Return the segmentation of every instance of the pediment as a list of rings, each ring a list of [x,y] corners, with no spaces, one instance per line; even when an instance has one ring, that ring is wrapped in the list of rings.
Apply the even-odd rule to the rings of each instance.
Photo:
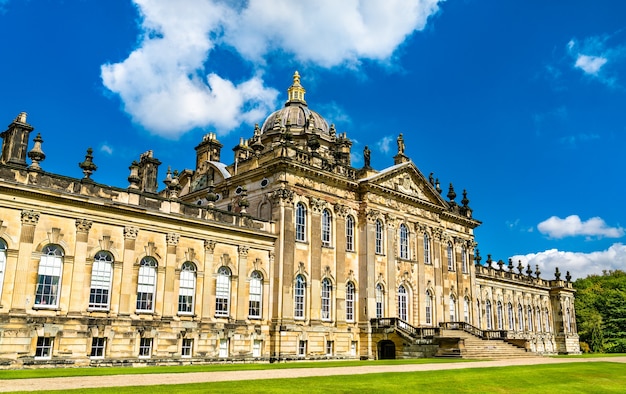
[[[444,206],[447,204],[422,173],[417,168],[411,161],[394,166],[382,171],[375,175],[361,181],[384,190],[392,191],[405,196],[418,199],[438,206]]]

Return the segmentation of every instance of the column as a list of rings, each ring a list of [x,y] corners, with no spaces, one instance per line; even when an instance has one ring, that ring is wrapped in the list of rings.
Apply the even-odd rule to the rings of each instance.
[[[245,320],[248,315],[248,284],[248,274],[247,270],[248,254],[249,247],[241,245],[238,248],[238,272],[236,294],[235,300],[236,304],[232,309],[236,313],[235,318],[237,320]]]
[[[70,286],[69,314],[80,315],[82,311],[86,310],[88,304],[85,299],[85,293],[88,298],[90,283],[86,279],[90,278],[91,273],[86,273],[86,264],[89,232],[92,226],[93,222],[86,219],[76,219],[76,240],[74,252],[74,260],[72,272],[68,276],[64,275],[63,286]]]
[[[212,287],[214,268],[213,270],[214,255],[214,251],[216,244],[216,242],[212,240],[205,240],[204,243],[205,250],[204,267],[204,274],[202,283],[203,293],[201,311],[201,320],[210,320],[212,316],[211,312],[215,301],[215,296],[213,286]]]
[[[23,210],[21,213],[21,222],[22,222],[18,252],[17,264],[15,272],[13,293],[12,296],[10,313],[25,313],[27,298],[34,299],[34,294],[30,295],[26,295],[26,288],[28,280],[28,276],[30,272],[37,272],[37,267],[31,267],[31,257],[33,250],[33,245],[35,229],[40,216],[40,212],[29,210]]]
[[[136,281],[132,280],[134,272],[134,263],[136,258],[135,247],[139,229],[136,227],[128,226],[124,228],[124,247],[121,279],[119,292],[120,296],[119,301],[119,315],[128,315],[135,310],[135,305],[131,305],[131,301],[136,300],[136,295],[137,285]]]
[[[167,250],[164,264],[165,266],[165,273],[163,283],[164,287],[163,294],[163,303],[162,314],[164,318],[171,318],[177,314],[178,298],[176,293],[175,293],[178,283],[176,272],[177,266],[176,256],[177,246],[179,242],[180,235],[176,233],[168,233],[166,236],[166,244]]]

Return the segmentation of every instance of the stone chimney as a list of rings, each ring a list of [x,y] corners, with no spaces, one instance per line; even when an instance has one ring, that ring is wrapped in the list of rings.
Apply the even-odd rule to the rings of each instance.
[[[29,136],[30,132],[34,130],[34,127],[27,123],[27,114],[22,111],[8,127],[8,129],[0,134],[3,139],[2,150],[0,158],[0,163],[7,164],[13,164],[26,167],[27,165],[26,161]]]
[[[209,133],[205,135],[204,134],[202,142],[199,145],[195,147],[196,153],[196,170],[198,170],[202,164],[207,161],[212,161],[219,162],[220,160],[221,149],[223,146],[217,139],[215,133]]]
[[[153,193],[157,193],[158,189],[158,167],[161,163],[159,160],[153,157],[153,151],[150,150],[140,155],[140,160],[138,168],[138,175],[140,179],[140,190],[144,192]]]

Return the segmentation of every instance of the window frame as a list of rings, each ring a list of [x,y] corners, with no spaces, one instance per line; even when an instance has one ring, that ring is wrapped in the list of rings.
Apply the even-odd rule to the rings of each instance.
[[[518,303],[517,313],[518,315],[518,321],[519,319],[518,326],[519,330],[517,331],[523,331],[525,326],[524,321],[524,315],[523,308],[521,304],[522,303]]]
[[[398,288],[397,302],[398,304],[398,318],[403,321],[408,321],[408,317],[409,313],[408,308],[408,294],[407,290],[402,283]]]
[[[261,319],[262,317],[263,307],[262,303],[263,297],[263,277],[262,273],[256,270],[250,274],[249,287],[249,299],[248,318],[253,319]]]
[[[321,306],[320,310],[321,314],[321,321],[332,321],[332,309],[331,305],[332,295],[332,284],[329,278],[323,278],[321,285]]]
[[[157,276],[157,271],[158,263],[154,257],[147,256],[141,259],[138,275],[137,286],[136,313],[154,313],[156,298]]]
[[[377,218],[375,226],[375,254],[379,255],[383,255],[384,253],[384,228],[381,220]]]
[[[490,300],[486,300],[485,303],[485,309],[486,327],[489,331],[493,329],[493,321],[492,316],[493,318],[492,304]]]
[[[301,357],[306,357],[307,347],[307,341],[305,340],[299,340],[298,345],[298,356]]]
[[[432,263],[431,257],[430,238],[428,234],[429,233],[424,233],[423,239],[424,249],[424,264],[431,265]]]
[[[178,298],[177,313],[180,315],[193,315],[195,311],[195,297],[197,282],[197,270],[196,266],[193,262],[187,261],[181,265],[179,277],[179,287]]]
[[[321,230],[321,238],[323,247],[332,247],[332,215],[329,209],[324,209],[322,213]]]
[[[355,250],[355,246],[354,248],[355,242],[354,237],[355,223],[354,219],[352,215],[347,215],[346,218],[346,251],[350,252],[354,252]]]
[[[470,307],[471,303],[468,297],[466,295],[464,298],[464,322],[466,323],[470,323]]]
[[[140,337],[140,341],[139,346],[138,358],[151,358],[153,353],[153,345],[154,343],[153,338]]]
[[[467,250],[465,246],[462,246],[461,250],[462,268],[462,273],[465,274],[469,274]]]
[[[296,203],[295,222],[295,240],[299,242],[306,242],[306,237],[307,215],[307,207],[301,202]]]
[[[508,318],[508,329],[512,331],[515,331],[515,321],[513,304],[510,301],[507,306]]]
[[[229,356],[229,339],[223,338],[219,340],[218,357],[221,358],[228,358]]]
[[[304,320],[306,317],[305,311],[306,295],[306,280],[303,275],[300,274],[296,276],[294,284],[294,319],[299,320]]]
[[[230,305],[232,272],[227,266],[221,265],[217,272],[215,294],[215,317],[230,317]]]
[[[451,242],[448,242],[447,247],[447,253],[448,267],[448,271],[455,271],[454,260],[454,250]]]
[[[399,231],[400,235],[399,244],[399,257],[406,260],[409,259],[409,234],[408,227],[403,223],[401,223]]]
[[[433,299],[430,290],[426,290],[425,309],[425,324],[431,326],[432,326],[434,320],[433,317]]]
[[[54,341],[54,337],[37,337],[37,340],[35,350],[35,354],[34,359],[51,359],[53,350]]]
[[[110,309],[114,257],[109,251],[101,250],[94,255],[94,260],[92,264],[88,310],[97,311],[106,311]],[[107,301],[102,301],[105,297]],[[100,302],[96,302],[99,298]]]
[[[33,308],[50,309],[55,309],[59,307],[61,291],[63,269],[64,257],[64,250],[59,245],[53,244],[48,244],[43,247],[38,268],[37,283],[35,293],[35,299]]]
[[[90,359],[103,359],[105,356],[106,346],[107,340],[106,342],[106,337],[92,337],[92,341],[90,353]]]
[[[456,304],[456,299],[454,295],[450,295],[449,298],[449,317],[451,322],[453,322],[457,321]]]
[[[503,306],[501,301],[497,301],[496,307],[496,311],[497,329],[499,330],[503,330],[504,328],[504,317],[503,312],[504,314]]]
[[[356,292],[354,283],[350,281],[346,285],[346,322],[355,322],[355,308]]]
[[[192,338],[182,338],[181,345],[181,358],[191,358],[193,355],[193,351],[194,339]]]
[[[384,316],[384,287],[379,282],[376,286],[376,295],[375,293],[376,301],[376,318],[383,318]]]
[[[0,300],[2,299],[2,295],[4,279],[6,268],[8,250],[8,246],[5,240],[1,238],[0,239]]]

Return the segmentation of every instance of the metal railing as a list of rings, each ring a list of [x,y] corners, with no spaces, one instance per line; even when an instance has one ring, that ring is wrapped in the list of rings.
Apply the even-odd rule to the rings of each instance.
[[[471,334],[478,337],[485,339],[501,339],[503,340],[507,338],[507,330],[483,330],[476,327],[468,323],[464,322],[443,322],[439,324],[440,328],[450,330],[460,330]]]
[[[393,328],[402,333],[416,339],[420,339],[431,338],[439,334],[440,328],[436,327],[416,327],[401,319],[393,317],[387,318],[375,318],[370,321],[373,329]]]

